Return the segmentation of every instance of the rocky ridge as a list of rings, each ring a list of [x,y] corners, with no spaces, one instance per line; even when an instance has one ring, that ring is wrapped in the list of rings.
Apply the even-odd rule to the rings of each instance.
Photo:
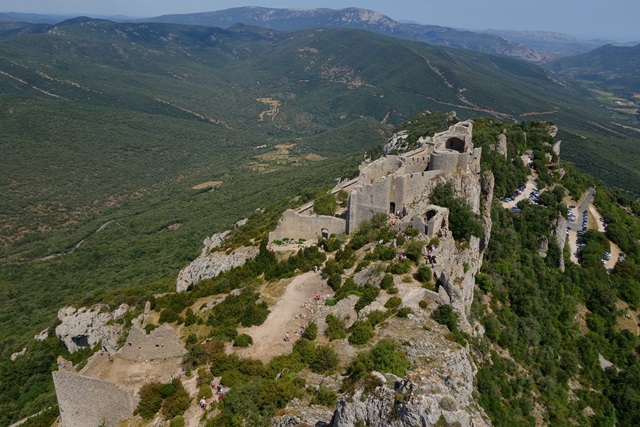
[[[203,243],[203,248],[199,257],[193,261],[179,273],[176,282],[176,292],[183,292],[189,290],[199,281],[216,277],[221,273],[242,265],[248,260],[256,256],[259,251],[257,247],[241,247],[229,253],[216,250],[221,244],[229,233],[229,230],[206,238]]]
[[[129,309],[128,304],[123,304],[113,311],[108,311],[108,306],[102,304],[98,304],[89,308],[85,307],[78,308],[72,307],[64,307],[59,310],[58,317],[61,323],[56,328],[56,334],[71,354],[82,348],[88,347],[92,347],[101,342],[103,347],[110,352],[115,352],[118,339],[122,333],[122,325],[112,322],[122,317]]]

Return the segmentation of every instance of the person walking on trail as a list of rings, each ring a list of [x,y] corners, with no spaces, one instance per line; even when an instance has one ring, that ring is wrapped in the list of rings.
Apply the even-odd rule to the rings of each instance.
[[[206,402],[203,396],[202,398],[201,398],[199,403],[201,408],[204,410],[206,409]]]

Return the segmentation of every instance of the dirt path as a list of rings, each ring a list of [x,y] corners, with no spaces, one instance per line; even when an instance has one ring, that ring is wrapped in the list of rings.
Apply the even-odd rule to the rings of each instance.
[[[611,259],[606,262],[604,266],[608,269],[613,269],[618,261],[619,260],[619,256],[621,252],[620,248],[614,243],[610,241],[609,240],[610,245]]]
[[[270,307],[271,312],[268,318],[262,325],[249,328],[240,328],[237,332],[249,334],[253,339],[254,344],[246,349],[237,349],[236,351],[240,356],[256,358],[266,362],[278,355],[291,352],[294,341],[297,337],[297,333],[303,325],[303,320],[299,318],[308,310],[304,303],[324,305],[324,300],[315,302],[315,295],[325,296],[334,293],[321,277],[319,273],[309,272],[297,277],[287,285],[283,295],[279,299],[277,303]],[[287,343],[284,339],[286,333],[289,333],[290,339]]]
[[[571,230],[568,235],[568,241],[570,249],[570,260],[577,265],[579,265],[579,261],[577,255],[577,251],[578,247],[577,244],[577,233],[575,230]]]
[[[600,214],[593,204],[590,204],[588,208],[589,214],[590,214],[588,222],[588,229],[597,229],[598,232],[605,233],[606,231],[604,224],[600,220],[601,216]],[[603,265],[607,269],[613,269],[618,261],[621,251],[619,246],[609,240],[610,246],[611,258]]]

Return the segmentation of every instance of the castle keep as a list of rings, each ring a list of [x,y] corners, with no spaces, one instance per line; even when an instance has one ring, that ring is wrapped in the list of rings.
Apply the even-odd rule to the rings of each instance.
[[[270,242],[284,238],[311,240],[321,236],[325,237],[331,234],[350,233],[357,229],[361,223],[372,218],[375,214],[400,213],[403,218],[398,224],[398,228],[404,228],[410,224],[428,236],[433,236],[439,228],[446,225],[447,209],[429,205],[427,197],[438,182],[437,177],[445,173],[453,173],[457,171],[479,175],[481,148],[474,148],[472,141],[472,122],[464,121],[451,126],[448,130],[437,134],[433,137],[419,138],[419,148],[401,155],[388,155],[371,162],[363,162],[360,166],[358,178],[335,187],[332,194],[344,189],[349,195],[346,219],[312,214],[310,204],[295,210],[289,210],[284,213],[276,229],[269,237]],[[478,201],[475,197],[468,200],[476,213],[479,209]]]

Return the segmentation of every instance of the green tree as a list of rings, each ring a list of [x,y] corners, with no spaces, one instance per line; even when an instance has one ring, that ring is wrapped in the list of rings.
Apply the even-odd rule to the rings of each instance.
[[[317,214],[322,215],[333,215],[337,207],[336,197],[331,194],[326,192],[320,192],[317,196],[314,205],[314,210]]]

